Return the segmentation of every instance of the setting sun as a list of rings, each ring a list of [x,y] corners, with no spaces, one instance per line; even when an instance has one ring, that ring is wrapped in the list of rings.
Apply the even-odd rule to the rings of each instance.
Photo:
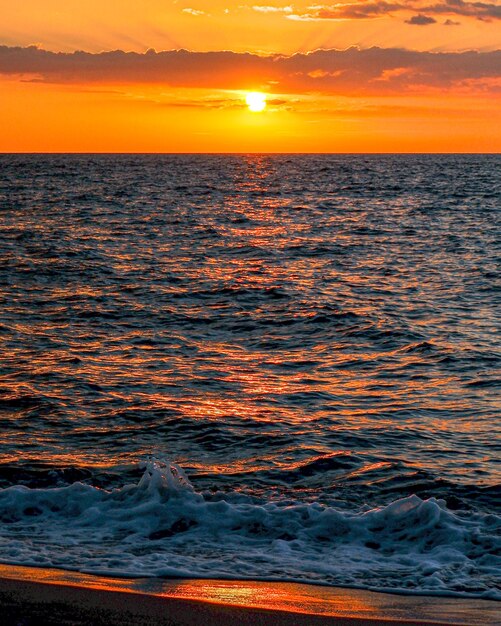
[[[246,95],[246,103],[250,111],[255,112],[261,112],[265,109],[266,105],[266,95],[262,93],[256,92],[251,92]]]

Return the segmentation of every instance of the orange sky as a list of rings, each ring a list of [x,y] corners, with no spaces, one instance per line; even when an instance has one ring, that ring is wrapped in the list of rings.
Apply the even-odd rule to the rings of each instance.
[[[0,0],[0,115],[4,126],[0,135],[0,151],[74,151],[165,152],[272,151],[310,152],[459,151],[498,152],[501,145],[500,93],[501,84],[501,1],[469,2],[458,0],[365,1],[339,0],[335,3],[287,2],[238,3],[183,0],[25,0],[17,4]],[[269,104],[263,113],[251,113],[244,104],[247,90],[266,92]],[[163,52],[184,49],[183,53]]]

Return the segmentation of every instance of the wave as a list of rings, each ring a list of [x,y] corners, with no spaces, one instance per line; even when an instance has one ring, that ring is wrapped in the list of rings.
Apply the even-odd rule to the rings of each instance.
[[[397,500],[386,506],[357,512],[291,501],[260,501],[238,493],[196,492],[180,466],[169,462],[153,460],[146,463],[141,481],[112,490],[105,490],[78,482],[65,487],[32,489],[17,485],[0,490],[0,560],[10,564],[53,567],[101,575],[136,577],[180,577],[279,580],[364,588],[381,591],[467,596],[501,599],[500,580],[496,579],[501,561],[501,516],[476,512],[457,514],[447,509],[444,501],[433,498],[423,500],[414,495]]]

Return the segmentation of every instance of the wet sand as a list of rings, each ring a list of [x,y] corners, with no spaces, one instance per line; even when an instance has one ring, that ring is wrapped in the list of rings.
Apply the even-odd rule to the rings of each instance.
[[[212,626],[248,625],[259,626],[318,626],[322,625],[343,626],[394,624],[420,625],[449,624],[488,625],[500,624],[501,602],[420,596],[405,596],[298,584],[243,581],[128,579],[105,578],[55,570],[0,565],[0,622],[6,626],[113,625]]]

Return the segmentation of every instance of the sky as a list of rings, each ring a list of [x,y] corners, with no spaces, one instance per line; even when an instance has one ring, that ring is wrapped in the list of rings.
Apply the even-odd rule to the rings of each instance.
[[[3,122],[0,143],[1,152],[500,152],[501,140],[501,1],[431,0],[341,0],[318,4],[319,0],[292,2],[266,0],[254,3],[194,0],[24,0],[20,3],[0,0],[0,118]],[[268,103],[262,112],[251,111],[245,102],[249,92],[261,92]]]

